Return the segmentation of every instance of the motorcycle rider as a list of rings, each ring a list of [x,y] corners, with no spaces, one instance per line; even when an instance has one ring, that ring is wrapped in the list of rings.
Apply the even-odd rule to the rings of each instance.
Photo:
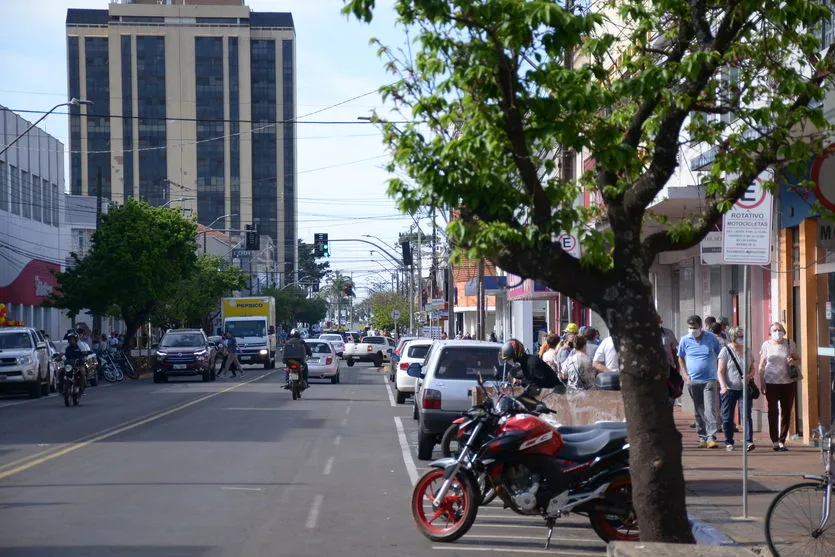
[[[86,374],[85,355],[84,351],[79,343],[79,337],[75,331],[70,331],[65,337],[68,342],[64,355],[68,364],[73,365],[79,365],[84,368],[80,374],[80,388],[82,391],[86,388],[87,380]],[[61,369],[61,378],[63,381],[63,366]]]
[[[500,353],[501,360],[512,367],[511,375],[514,379],[545,388],[552,388],[556,393],[564,394],[566,387],[559,377],[557,373],[537,355],[528,354],[523,344],[518,339],[510,339],[502,345]]]
[[[308,375],[307,357],[311,356],[312,354],[311,348],[301,338],[300,331],[296,328],[292,329],[284,346],[284,353],[293,352],[294,345],[302,344],[304,356],[302,360],[304,387],[307,387]],[[285,389],[289,389],[289,371],[285,368]]]

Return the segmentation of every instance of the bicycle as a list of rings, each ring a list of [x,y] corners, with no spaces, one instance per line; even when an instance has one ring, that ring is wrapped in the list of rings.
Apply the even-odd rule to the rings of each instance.
[[[816,432],[821,444],[821,455],[824,465],[824,475],[803,474],[803,478],[814,481],[795,484],[780,492],[770,504],[765,517],[765,533],[768,546],[775,557],[791,557],[808,555],[831,557],[835,552],[835,520],[829,521],[831,506],[832,494],[835,489],[835,454],[834,429],[825,434],[823,428],[819,423]]]

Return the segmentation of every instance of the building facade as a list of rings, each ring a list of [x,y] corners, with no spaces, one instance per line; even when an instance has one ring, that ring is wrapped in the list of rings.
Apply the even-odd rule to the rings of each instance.
[[[23,321],[26,325],[42,329],[54,337],[63,331],[68,322],[59,309],[40,307],[57,285],[53,273],[62,271],[70,245],[70,235],[65,223],[64,166],[64,147],[61,142],[38,128],[34,128],[0,156],[0,301],[8,306],[8,319]],[[0,143],[7,144],[24,131],[31,123],[0,106]]]
[[[273,238],[275,267],[281,280],[289,281],[297,273],[296,94],[295,30],[291,13],[251,11],[241,0],[125,0],[100,10],[68,9],[66,23],[69,97],[93,101],[94,105],[70,108],[70,192],[76,195],[100,196],[121,204],[126,197],[140,198],[152,204],[178,206],[195,217],[199,223],[233,231],[254,223],[262,234]]]

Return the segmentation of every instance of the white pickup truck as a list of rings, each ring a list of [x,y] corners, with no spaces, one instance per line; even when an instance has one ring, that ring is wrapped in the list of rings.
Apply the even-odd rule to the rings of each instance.
[[[348,367],[353,366],[355,362],[371,362],[377,367],[382,366],[384,362],[389,362],[392,354],[396,346],[394,340],[388,337],[378,336],[368,336],[358,343],[346,342],[343,357],[347,362]]]

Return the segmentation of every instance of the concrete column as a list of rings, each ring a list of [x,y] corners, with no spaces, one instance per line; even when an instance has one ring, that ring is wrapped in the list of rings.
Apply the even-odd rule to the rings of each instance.
[[[818,400],[818,373],[816,356],[818,335],[817,328],[816,260],[817,250],[816,240],[817,228],[817,219],[807,217],[800,225],[800,292],[801,316],[800,331],[802,338],[797,347],[798,355],[801,360],[803,378],[800,385],[802,399],[796,407],[803,419],[803,441],[808,444],[811,440],[811,434],[819,421]]]

